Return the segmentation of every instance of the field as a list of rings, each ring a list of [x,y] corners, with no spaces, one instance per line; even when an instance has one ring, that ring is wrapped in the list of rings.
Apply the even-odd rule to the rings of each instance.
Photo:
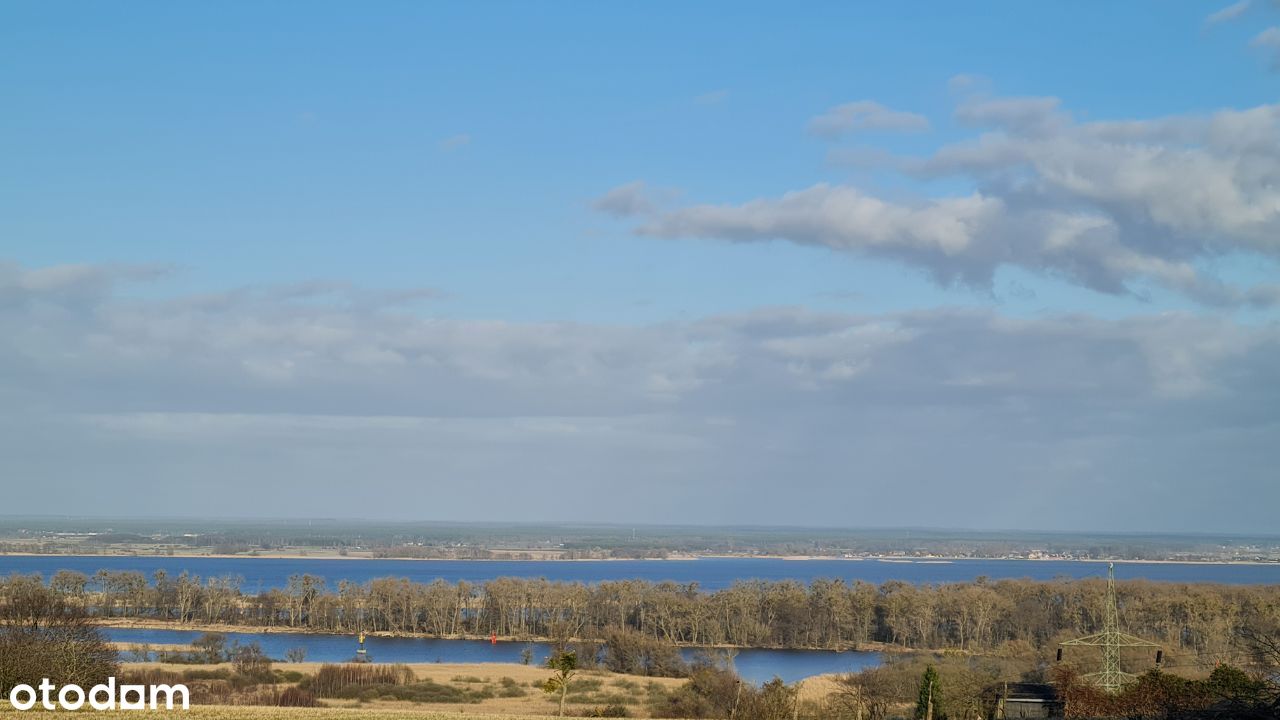
[[[307,720],[373,718],[392,720],[432,720],[462,716],[500,720],[534,720],[555,716],[558,702],[536,687],[550,675],[546,668],[514,664],[483,663],[473,664],[443,664],[426,663],[409,665],[417,679],[481,693],[487,696],[477,702],[455,703],[414,703],[403,701],[325,699],[321,708],[284,708],[242,705],[193,705],[187,716],[215,720],[235,718]],[[681,679],[644,677],[598,671],[581,672],[567,707],[567,717],[585,717],[595,708],[614,703],[625,704],[631,717],[647,717],[646,701],[652,694],[670,692],[684,683]],[[802,699],[815,700],[834,689],[831,678],[815,677],[803,682],[801,694]],[[122,671],[153,669],[181,672],[194,666],[164,663],[124,663]],[[276,670],[312,675],[320,669],[321,663],[276,663]],[[40,710],[19,712],[0,700],[0,718],[17,718]],[[127,711],[94,711],[92,716],[107,718],[137,716]],[[195,666],[205,671],[231,667],[224,664]]]
[[[409,711],[417,714],[412,717],[432,717],[431,713],[446,712],[450,715],[486,715],[520,717],[545,717],[556,714],[559,701],[544,693],[540,686],[550,675],[550,670],[536,665],[493,663],[451,664],[420,663],[408,665],[417,681],[434,683],[463,692],[467,698],[464,702],[412,702],[380,699],[365,700],[328,698],[322,701],[326,708],[397,713]],[[588,713],[594,708],[615,704],[626,705],[632,717],[645,717],[647,700],[674,690],[685,682],[681,679],[634,676],[595,670],[581,671],[569,692],[568,712]],[[194,667],[203,670],[231,669],[229,664],[197,666],[153,662],[149,663],[124,663],[122,671],[156,669],[180,673]],[[276,663],[272,666],[279,672],[313,675],[320,670],[322,663]]]
[[[485,713],[471,709],[442,711],[441,710],[344,708],[288,708],[232,706],[194,706],[188,711],[170,711],[195,720],[416,720],[443,720],[463,716],[493,720],[545,720],[546,715],[540,716]],[[136,718],[139,713],[132,711],[93,711],[87,714],[93,717],[108,720]],[[14,710],[6,703],[0,702],[0,718],[16,720],[42,711],[29,711],[25,712]]]
[[[213,720],[244,718],[251,720],[338,720],[362,718],[383,718],[387,720],[433,720],[463,716],[496,720],[543,720],[556,714],[557,702],[535,686],[548,677],[546,668],[513,664],[484,663],[480,664],[410,664],[417,679],[463,688],[496,690],[495,696],[473,703],[425,704],[378,700],[367,702],[327,699],[322,708],[285,708],[254,706],[194,705],[183,716]],[[647,717],[643,702],[650,692],[674,690],[685,681],[679,679],[644,677],[598,671],[584,671],[579,676],[579,689],[571,694],[566,717],[585,717],[592,709],[625,696],[632,699],[627,704],[632,717]],[[834,690],[834,680],[824,675],[805,680],[801,689],[802,700],[817,700]],[[124,670],[158,669],[181,672],[194,666],[162,663],[124,663]],[[321,663],[278,663],[273,666],[280,671],[315,674]],[[18,712],[0,699],[0,718],[19,718],[41,710]],[[94,711],[92,716],[107,718],[137,716],[135,711]],[[524,694],[504,693],[503,687],[519,689]],[[204,669],[216,669],[229,664],[195,666]]]

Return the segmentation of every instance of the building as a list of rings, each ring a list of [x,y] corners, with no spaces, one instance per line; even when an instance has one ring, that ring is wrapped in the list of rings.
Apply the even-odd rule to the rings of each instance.
[[[1029,683],[1006,683],[1001,687],[995,714],[996,720],[1060,718],[1064,717],[1064,706],[1055,688],[1051,684]]]

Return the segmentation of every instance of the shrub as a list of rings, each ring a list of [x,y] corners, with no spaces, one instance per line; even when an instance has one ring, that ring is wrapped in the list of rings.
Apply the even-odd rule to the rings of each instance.
[[[345,688],[381,685],[393,686],[411,684],[415,679],[413,672],[408,666],[400,664],[392,665],[357,664],[324,664],[316,675],[304,681],[301,686],[311,691],[319,697],[340,697],[336,693],[343,691],[347,693],[344,697],[354,697],[354,693]]]
[[[503,678],[500,682],[501,687],[498,690],[498,697],[526,697],[525,689],[520,687],[520,683],[517,683],[515,679],[511,678]]]
[[[604,666],[614,672],[643,675],[669,677],[686,677],[689,673],[689,668],[675,645],[665,641],[628,628],[618,628],[608,631],[604,648]]]
[[[689,681],[672,693],[655,697],[652,709],[653,716],[668,718],[706,717],[727,717],[741,696],[747,694],[752,689],[740,683],[735,673],[723,668],[703,666],[692,670]]]
[[[76,684],[87,689],[117,674],[117,654],[98,628],[89,622],[80,608],[70,604],[60,595],[46,588],[37,576],[29,577],[14,575],[6,582],[6,602],[0,606],[0,692],[6,697],[12,687],[19,684],[37,685],[46,677],[56,685]]]
[[[271,661],[265,654],[258,643],[251,643],[246,645],[236,646],[229,654],[236,672],[242,676],[254,678],[266,682],[271,681]]]
[[[215,668],[211,669],[190,669],[182,671],[182,677],[184,681],[214,680],[228,680],[231,676],[231,671],[225,668]]]
[[[184,677],[178,673],[161,669],[149,668],[124,671],[118,678],[118,685],[132,684],[137,685],[158,685],[163,684],[170,685],[184,683]]]
[[[380,684],[367,686],[349,685],[339,688],[333,694],[326,696],[341,699],[357,699],[363,701],[371,701],[381,699],[407,701],[418,703],[474,703],[493,695],[488,690],[468,690],[427,680],[410,684],[393,685],[389,684]]]
[[[315,696],[310,692],[297,687],[289,687],[281,692],[277,700],[276,705],[280,707],[317,707],[319,704]]]
[[[220,663],[226,659],[226,636],[220,633],[205,633],[194,639],[191,644],[195,651],[191,662]]]
[[[580,678],[571,684],[568,695],[578,695],[596,692],[603,687],[603,680]]]

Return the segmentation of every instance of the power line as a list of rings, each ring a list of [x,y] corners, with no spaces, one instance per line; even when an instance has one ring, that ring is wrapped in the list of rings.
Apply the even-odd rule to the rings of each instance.
[[[1103,632],[1062,642],[1061,646],[1077,646],[1100,647],[1102,656],[1102,670],[1083,676],[1106,692],[1117,693],[1125,683],[1136,680],[1136,676],[1121,670],[1120,665],[1121,648],[1144,647],[1160,648],[1158,644],[1120,631],[1114,579],[1114,563],[1109,563],[1107,589],[1105,602]]]

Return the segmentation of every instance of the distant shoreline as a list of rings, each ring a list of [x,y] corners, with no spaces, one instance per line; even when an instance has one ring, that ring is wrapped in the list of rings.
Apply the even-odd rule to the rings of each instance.
[[[1155,560],[1133,559],[969,557],[925,556],[863,556],[849,557],[802,555],[727,555],[723,554],[687,555],[658,558],[445,558],[375,557],[367,555],[310,554],[292,553],[258,555],[181,553],[168,554],[108,553],[97,554],[63,553],[0,552],[0,557],[87,558],[233,559],[244,560],[342,560],[365,561],[446,562],[578,563],[589,562],[687,562],[701,560],[776,560],[796,562],[820,561],[875,562],[893,562],[908,564],[996,561],[1023,562],[1059,562],[1184,565],[1263,566],[1280,565],[1280,561],[1236,560]]]

